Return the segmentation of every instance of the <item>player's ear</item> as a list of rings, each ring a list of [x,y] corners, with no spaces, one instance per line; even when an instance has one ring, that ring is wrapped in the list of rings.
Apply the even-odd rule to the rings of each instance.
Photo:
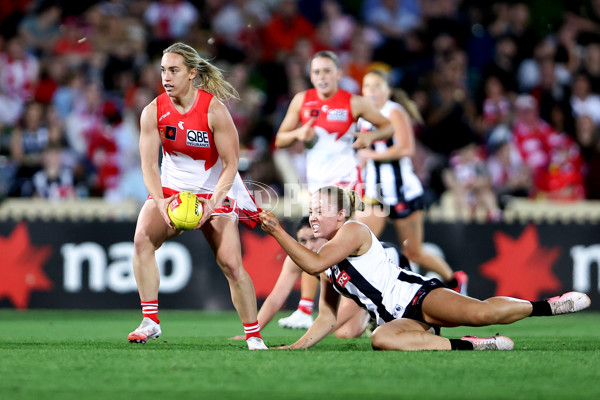
[[[194,80],[194,79],[197,75],[198,71],[197,68],[191,68],[189,72],[189,80]]]

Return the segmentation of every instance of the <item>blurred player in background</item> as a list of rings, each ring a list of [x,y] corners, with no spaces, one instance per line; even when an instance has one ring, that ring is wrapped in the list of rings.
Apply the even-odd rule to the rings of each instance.
[[[532,302],[508,297],[493,297],[483,301],[460,294],[450,289],[437,278],[428,279],[420,275],[404,270],[391,262],[379,241],[367,225],[350,219],[355,211],[364,208],[359,195],[353,191],[333,186],[320,188],[311,198],[310,221],[315,237],[329,240],[317,253],[307,249],[288,235],[271,212],[265,211],[260,214],[262,230],[272,235],[297,265],[310,274],[321,274],[321,287],[318,317],[308,331],[295,343],[283,348],[309,348],[327,336],[340,321],[337,305],[341,294],[351,299],[368,311],[379,326],[372,334],[371,343],[374,349],[383,350],[513,350],[514,344],[510,338],[497,335],[485,338],[466,336],[459,339],[449,339],[433,334],[435,327],[474,326],[485,326],[497,324],[509,324],[530,316],[547,316],[577,312],[589,307],[592,302],[585,293],[571,292],[546,300]]]
[[[162,82],[165,92],[145,107],[141,117],[140,150],[143,175],[150,196],[140,211],[135,232],[133,266],[141,301],[143,320],[139,327],[128,335],[131,342],[144,342],[148,339],[155,339],[162,333],[158,316],[158,294],[160,277],[154,253],[164,241],[182,233],[174,228],[167,213],[167,207],[178,192],[189,191],[197,194],[203,206],[203,215],[196,229],[200,229],[215,254],[216,261],[228,280],[233,303],[242,321],[249,350],[266,349],[257,319],[257,307],[254,287],[250,277],[242,265],[241,247],[237,219],[251,227],[257,223],[251,218],[257,216],[258,208],[242,182],[237,169],[239,142],[236,128],[228,111],[223,102],[231,98],[239,98],[234,88],[224,79],[220,70],[199,56],[195,49],[183,43],[176,43],[164,50],[161,65]],[[163,149],[162,165],[159,170],[158,158],[161,145]]]
[[[387,72],[375,69],[365,75],[363,79],[362,92],[391,122],[394,128],[394,136],[386,140],[373,141],[370,148],[361,149],[356,153],[360,164],[365,165],[364,175],[365,194],[363,200],[369,205],[364,212],[357,213],[356,219],[368,225],[374,234],[379,237],[383,231],[388,218],[393,222],[403,252],[409,260],[439,275],[448,286],[466,295],[467,275],[462,271],[454,272],[447,262],[440,257],[426,251],[423,247],[424,228],[423,219],[423,186],[414,172],[411,158],[415,150],[415,140],[411,119],[406,109],[398,103],[390,100],[392,93]],[[360,118],[356,127],[362,132],[367,132],[373,129],[373,124]]]
[[[370,147],[372,141],[389,138],[393,133],[393,129],[388,119],[382,116],[370,100],[338,88],[342,74],[342,69],[337,55],[330,51],[320,51],[313,56],[310,65],[310,79],[314,88],[297,93],[290,104],[275,139],[275,145],[280,148],[288,147],[297,141],[304,142],[306,147],[307,182],[310,193],[325,185],[335,185],[362,191],[361,175],[355,156],[355,149]],[[312,323],[311,313],[317,286],[314,279],[304,277],[302,281],[302,296],[298,309],[289,317],[280,321],[280,326],[307,329]],[[360,117],[368,121],[376,128],[366,134],[356,135],[355,123]]]

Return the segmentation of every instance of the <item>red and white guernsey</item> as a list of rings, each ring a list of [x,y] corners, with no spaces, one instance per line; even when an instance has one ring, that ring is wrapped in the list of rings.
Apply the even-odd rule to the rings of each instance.
[[[174,106],[167,93],[163,93],[156,98],[157,106],[157,123],[162,145],[163,156],[161,167],[161,181],[165,195],[171,195],[177,192],[188,191],[204,197],[211,197],[222,171],[222,162],[215,145],[213,134],[209,127],[207,113],[213,95],[202,90],[198,90],[193,106],[185,114],[181,114]],[[215,213],[219,214],[238,213],[241,223],[253,228],[256,224],[255,218],[259,210],[253,198],[248,191],[238,173],[224,203],[216,209]]]
[[[360,182],[360,174],[352,146],[354,139],[354,121],[350,102],[352,94],[343,90],[338,90],[336,94],[328,99],[320,99],[315,89],[308,89],[306,93],[303,103],[300,109],[300,120],[303,125],[312,118],[317,118],[313,125],[318,139],[312,148],[307,148],[306,154],[307,160],[307,178],[308,188],[311,193],[323,186],[330,185],[335,185],[357,189]]]

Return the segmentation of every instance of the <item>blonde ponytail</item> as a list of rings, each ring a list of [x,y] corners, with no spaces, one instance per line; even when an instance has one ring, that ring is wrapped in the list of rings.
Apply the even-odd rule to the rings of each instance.
[[[420,125],[424,124],[424,121],[418,109],[417,105],[408,95],[404,90],[400,89],[395,89],[393,93],[393,99],[401,105],[406,110],[412,121]]]
[[[346,210],[346,218],[351,218],[355,213],[355,211],[362,211],[365,209],[365,205],[360,196],[356,191],[349,189],[345,189],[335,186],[326,186],[317,190],[317,192],[328,196],[337,206],[337,210]]]
[[[170,46],[163,51],[163,54],[172,53],[181,55],[184,59],[184,63],[189,70],[196,68],[197,73],[194,79],[194,87],[198,89],[204,90],[212,94],[218,99],[223,102],[232,99],[240,100],[240,96],[234,87],[228,82],[224,78],[222,70],[201,57],[195,49],[184,43],[179,42]]]
[[[352,217],[356,211],[364,211],[365,205],[357,191],[351,189],[347,189],[342,189],[346,194],[349,199],[349,208],[345,210],[347,210],[347,218]]]

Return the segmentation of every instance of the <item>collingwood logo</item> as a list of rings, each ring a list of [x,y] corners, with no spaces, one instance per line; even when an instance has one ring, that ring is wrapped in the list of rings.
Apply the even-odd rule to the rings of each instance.
[[[332,109],[327,111],[327,120],[330,121],[347,121],[348,119],[348,110],[346,109]]]
[[[197,147],[202,147],[206,148],[210,147],[209,136],[208,132],[204,131],[200,131],[188,129],[186,137],[186,144],[190,146]]]

